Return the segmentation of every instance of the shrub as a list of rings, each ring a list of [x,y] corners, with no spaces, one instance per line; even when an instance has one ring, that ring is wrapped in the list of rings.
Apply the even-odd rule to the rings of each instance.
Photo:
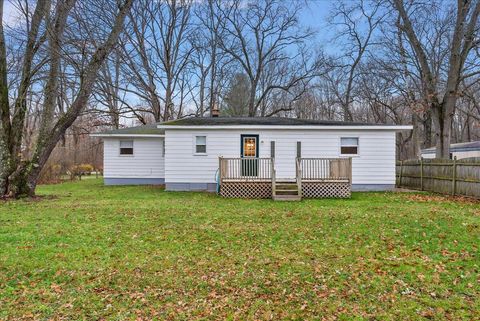
[[[81,164],[79,165],[78,165],[80,170],[82,171],[83,175],[89,175],[94,171],[94,167],[90,164]]]
[[[72,181],[73,180],[77,177],[81,180],[81,176],[88,175],[90,175],[94,168],[92,165],[88,164],[79,164],[77,165],[72,165],[69,170],[69,174]]]

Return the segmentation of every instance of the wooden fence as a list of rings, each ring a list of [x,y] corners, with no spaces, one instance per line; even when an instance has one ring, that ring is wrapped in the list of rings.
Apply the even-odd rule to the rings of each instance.
[[[397,187],[402,187],[454,195],[459,195],[480,198],[480,158],[470,158],[458,160],[431,159],[409,160],[397,162],[396,170],[397,182]]]

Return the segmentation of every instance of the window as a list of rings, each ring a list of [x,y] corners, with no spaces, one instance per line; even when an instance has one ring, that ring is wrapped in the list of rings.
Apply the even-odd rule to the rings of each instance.
[[[359,138],[355,137],[342,137],[341,140],[341,154],[344,155],[358,155]]]
[[[120,155],[133,155],[133,140],[123,140],[125,141],[120,141]]]
[[[246,157],[256,157],[257,151],[257,142],[256,137],[243,137],[243,156]]]
[[[206,136],[195,136],[195,153],[198,154],[206,154]]]

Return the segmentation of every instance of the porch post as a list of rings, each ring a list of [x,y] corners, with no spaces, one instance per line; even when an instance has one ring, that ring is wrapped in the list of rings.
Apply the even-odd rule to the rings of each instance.
[[[223,164],[222,160],[222,156],[220,156],[219,159],[219,186],[220,184],[221,186],[223,173],[222,162]]]
[[[352,157],[349,157],[349,175],[350,185],[352,185]]]
[[[272,199],[276,194],[276,179],[275,162],[275,158],[271,157],[273,158],[270,158],[271,162],[271,177]]]

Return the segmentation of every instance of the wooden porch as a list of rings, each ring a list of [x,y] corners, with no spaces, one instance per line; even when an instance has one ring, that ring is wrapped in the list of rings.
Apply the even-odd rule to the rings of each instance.
[[[231,198],[272,198],[276,200],[299,200],[303,198],[348,198],[351,194],[352,170],[352,158],[295,158],[295,176],[288,179],[278,179],[274,158],[227,158],[219,157],[219,173],[220,195]]]

